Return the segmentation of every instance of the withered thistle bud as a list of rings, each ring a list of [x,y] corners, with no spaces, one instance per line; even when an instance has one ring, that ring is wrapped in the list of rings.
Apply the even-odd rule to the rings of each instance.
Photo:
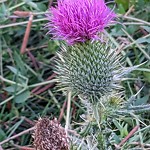
[[[57,120],[58,119],[50,120],[47,118],[40,118],[36,124],[33,138],[34,136],[34,145],[36,149],[37,150],[68,150],[69,148],[68,140],[64,129]]]

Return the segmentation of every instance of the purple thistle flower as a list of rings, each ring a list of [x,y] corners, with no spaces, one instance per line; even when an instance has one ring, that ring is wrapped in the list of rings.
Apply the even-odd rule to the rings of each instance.
[[[84,42],[87,40],[99,39],[99,38],[98,34],[103,31],[103,30],[108,24],[110,22],[116,17],[115,13],[107,7],[104,1],[105,0],[58,0],[58,5],[55,9],[54,7],[50,8],[50,14],[47,14],[47,17],[50,22],[46,26],[51,30],[47,33],[52,33],[54,37],[54,38],[64,40],[68,42],[69,44],[73,44],[79,42]]]

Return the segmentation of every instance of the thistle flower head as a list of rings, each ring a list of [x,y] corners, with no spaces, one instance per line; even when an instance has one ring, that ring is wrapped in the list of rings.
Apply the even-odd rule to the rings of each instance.
[[[50,22],[47,25],[50,29],[49,33],[52,33],[54,36],[54,38],[61,39],[66,41],[70,44],[73,44],[79,42],[84,42],[88,40],[98,39],[99,38],[98,34],[103,31],[103,30],[108,24],[111,21],[115,18],[115,13],[112,12],[106,5],[104,1],[105,0],[58,0],[58,5],[55,9],[54,7],[49,10],[51,14],[47,14],[47,17]]]
[[[51,120],[50,120],[47,118],[42,118],[44,119],[39,119],[35,126],[34,139],[34,143],[36,150],[68,150],[69,148],[66,134],[64,128],[63,129],[59,123],[58,123],[57,119]]]

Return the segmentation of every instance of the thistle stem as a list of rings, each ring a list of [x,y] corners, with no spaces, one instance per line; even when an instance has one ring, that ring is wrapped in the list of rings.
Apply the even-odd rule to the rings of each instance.
[[[66,123],[65,127],[66,133],[66,135],[68,135],[68,131],[70,123],[70,115],[71,101],[71,91],[68,92],[68,97],[67,108],[67,112]]]

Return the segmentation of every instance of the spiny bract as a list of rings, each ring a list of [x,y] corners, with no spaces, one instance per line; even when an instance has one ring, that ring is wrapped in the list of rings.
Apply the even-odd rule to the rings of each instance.
[[[112,45],[108,42],[102,42],[96,41],[92,42],[88,41],[86,43],[82,43],[76,44],[72,46],[64,46],[62,52],[58,53],[59,59],[57,59],[56,72],[58,75],[59,80],[62,88],[62,85],[66,90],[68,89],[74,91],[78,94],[84,95],[85,96],[100,97],[109,93],[116,89],[118,89],[122,87],[118,84],[120,83],[120,79],[124,73],[124,70],[120,62],[120,58],[116,53],[116,51],[112,49]]]

